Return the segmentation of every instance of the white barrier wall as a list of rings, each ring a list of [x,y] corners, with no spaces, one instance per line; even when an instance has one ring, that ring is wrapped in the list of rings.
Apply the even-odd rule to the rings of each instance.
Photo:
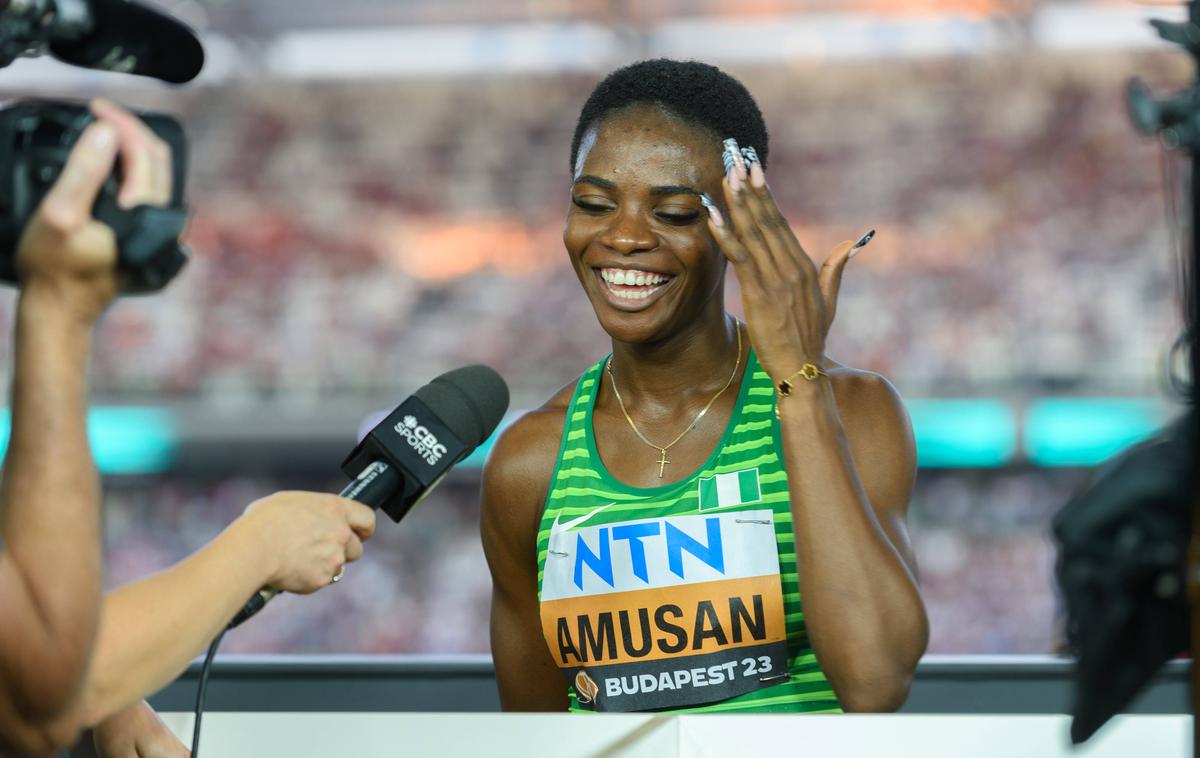
[[[210,758],[285,756],[292,758],[416,758],[425,756],[475,758],[672,758],[746,758],[775,755],[848,758],[1184,758],[1191,755],[1190,717],[1182,715],[1134,715],[1115,718],[1083,747],[1073,751],[1068,738],[1069,717],[1049,715],[846,715],[836,716],[738,715],[680,716],[649,714],[616,715],[399,713],[253,713],[215,712],[204,715],[201,755]],[[185,743],[191,740],[192,714],[171,712],[163,717]]]

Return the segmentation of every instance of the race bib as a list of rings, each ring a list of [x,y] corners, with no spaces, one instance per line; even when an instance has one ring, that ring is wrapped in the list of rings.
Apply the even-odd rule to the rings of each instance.
[[[645,519],[591,526],[584,523],[607,506],[601,506],[589,514],[552,527],[543,575],[540,612],[544,635],[554,659],[576,691],[579,705],[601,711],[634,711],[692,706],[723,700],[787,679],[786,631],[773,512],[764,510]]]

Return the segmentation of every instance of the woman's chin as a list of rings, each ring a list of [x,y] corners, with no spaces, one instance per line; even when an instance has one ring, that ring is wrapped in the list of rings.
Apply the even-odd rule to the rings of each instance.
[[[596,311],[601,328],[615,341],[633,344],[658,342],[671,332],[672,312],[664,308],[653,308],[632,312],[609,308],[601,304],[597,304]]]

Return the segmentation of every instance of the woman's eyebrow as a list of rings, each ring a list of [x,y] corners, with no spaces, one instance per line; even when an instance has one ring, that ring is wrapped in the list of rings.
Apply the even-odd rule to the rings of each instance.
[[[615,190],[617,187],[616,183],[593,175],[583,175],[576,179],[574,184],[578,184],[582,183],[591,184],[607,190]]]
[[[698,190],[684,185],[666,185],[653,187],[650,191],[651,194],[657,196],[680,194],[690,194],[698,196],[702,194]]]
[[[650,194],[656,196],[662,196],[680,194],[688,194],[699,196],[701,192],[691,187],[683,185],[664,185],[651,188]],[[592,175],[583,175],[576,179],[574,184],[590,184],[608,190],[616,190],[617,186],[615,182]]]

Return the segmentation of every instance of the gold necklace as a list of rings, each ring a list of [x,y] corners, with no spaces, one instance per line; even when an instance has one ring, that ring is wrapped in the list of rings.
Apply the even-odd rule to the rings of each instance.
[[[730,387],[737,374],[740,364],[742,348],[742,331],[740,321],[734,320],[737,333],[737,353],[734,368],[727,382],[708,402],[687,428],[668,444],[664,446],[659,446],[653,443],[642,434],[626,409],[616,384],[615,377],[612,368],[612,356],[608,360],[607,369],[614,393],[624,416],[635,433],[642,442],[660,452],[661,456],[656,462],[660,467],[659,478],[663,478],[666,464],[671,463],[667,457],[667,451],[691,431],[692,431],[719,397]]]

